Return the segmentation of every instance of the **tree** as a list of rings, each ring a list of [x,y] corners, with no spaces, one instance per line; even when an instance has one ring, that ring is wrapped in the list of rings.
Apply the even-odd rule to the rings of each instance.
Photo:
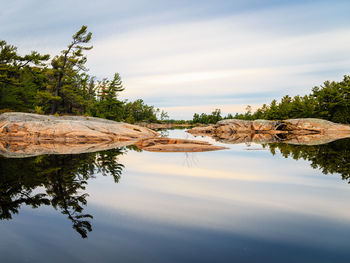
[[[160,114],[160,120],[163,121],[170,119],[169,118],[169,117],[168,113],[163,110],[162,110]]]
[[[92,49],[92,46],[87,46],[83,45],[90,42],[92,34],[91,32],[87,32],[87,26],[83,25],[81,29],[74,34],[72,42],[68,45],[67,49],[63,50],[61,55],[56,57],[52,60],[51,64],[53,68],[55,81],[55,89],[54,94],[57,98],[65,95],[61,94],[61,90],[64,84],[69,84],[72,80],[72,78],[81,71],[86,71],[85,65],[87,58],[83,55],[83,51]],[[58,106],[58,100],[53,100],[51,114],[56,113]]]
[[[216,123],[221,120],[222,120],[221,114],[221,110],[219,109],[215,109],[210,116],[209,114],[208,117],[208,122],[211,123],[215,124]]]
[[[106,78],[98,82],[97,88],[98,94],[98,101],[96,105],[96,116],[114,120],[121,120],[123,116],[122,110],[123,102],[117,99],[118,93],[124,90],[121,79],[120,75],[117,73],[115,73],[112,81],[110,81]]]
[[[50,57],[48,54],[42,55],[37,52],[33,51],[29,54],[21,56],[17,53],[17,47],[7,44],[3,39],[0,43],[0,109],[8,108],[9,109],[23,111],[29,111],[34,109],[36,92],[37,88],[42,86],[45,78],[46,66],[45,68],[46,62]]]

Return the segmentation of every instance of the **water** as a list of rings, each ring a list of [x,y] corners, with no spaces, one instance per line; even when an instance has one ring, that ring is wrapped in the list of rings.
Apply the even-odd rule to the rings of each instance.
[[[319,146],[297,146],[282,144],[261,145],[257,144],[225,145],[229,150],[198,153],[167,153],[141,152],[132,147],[79,155],[50,155],[16,159],[0,158],[0,246],[1,262],[350,262],[350,212],[349,208],[350,188],[348,184],[350,173],[350,139]],[[177,138],[193,138],[182,130],[170,130],[162,134]],[[212,142],[211,138],[199,138]]]

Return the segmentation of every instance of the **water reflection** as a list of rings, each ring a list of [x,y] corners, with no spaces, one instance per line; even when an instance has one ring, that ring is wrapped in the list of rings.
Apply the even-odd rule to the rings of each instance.
[[[318,145],[330,143],[338,140],[345,139],[350,137],[350,133],[335,133],[323,134],[319,133],[315,134],[301,134],[279,133],[224,133],[220,134],[210,134],[208,135],[217,141],[227,144],[256,143],[260,144],[269,143],[281,142],[290,144],[303,145]],[[198,135],[203,135],[202,133]]]
[[[253,133],[224,133],[219,135],[208,135],[213,139],[224,144],[240,144],[244,143],[249,146],[253,143],[257,144],[269,149],[272,155],[275,155],[277,149],[286,158],[292,158],[296,160],[302,159],[309,161],[312,168],[321,170],[323,174],[340,174],[343,180],[347,180],[350,184],[350,133],[311,134],[275,134]],[[202,138],[205,138],[202,133]]]
[[[14,214],[18,214],[22,205],[27,205],[36,208],[43,206],[51,206],[65,215],[72,223],[72,228],[84,238],[92,231],[91,219],[93,219],[92,215],[84,212],[87,202],[88,193],[86,191],[88,180],[94,178],[97,173],[107,176],[112,176],[115,183],[119,182],[124,166],[118,160],[118,156],[125,154],[129,150],[141,152],[134,144],[126,147],[91,153],[60,155],[46,155],[24,158],[8,158],[0,157],[0,220],[11,220]],[[283,143],[263,143],[262,146],[270,151],[273,156],[278,151],[286,158],[292,158],[296,160],[303,159],[309,161],[312,168],[319,169],[325,174],[340,174],[344,180],[350,181],[350,139],[343,139],[326,144],[318,145],[298,145]],[[185,155],[185,166],[191,166],[188,162],[196,162]]]
[[[312,168],[321,170],[323,174],[340,174],[343,180],[347,180],[350,184],[350,138],[347,139],[339,140],[326,144],[316,145],[299,145],[284,143],[273,143],[265,144],[264,146],[269,148],[270,151],[274,156],[276,153],[277,148],[285,158],[292,158],[296,160],[302,159],[309,161]]]
[[[0,181],[0,219],[12,219],[13,215],[18,213],[21,205],[28,205],[34,208],[44,205],[50,205],[63,214],[71,221],[73,229],[79,233],[82,238],[86,238],[88,233],[92,231],[91,220],[93,216],[84,212],[84,208],[87,204],[88,193],[84,192],[89,179],[94,178],[95,172],[100,172],[104,175],[109,175],[113,177],[115,182],[118,183],[122,173],[124,165],[118,162],[118,156],[125,153],[125,149],[118,148],[107,151],[103,151],[95,153],[88,153],[76,155],[45,155],[34,157],[19,159],[12,159],[0,157],[0,168],[1,172]]]

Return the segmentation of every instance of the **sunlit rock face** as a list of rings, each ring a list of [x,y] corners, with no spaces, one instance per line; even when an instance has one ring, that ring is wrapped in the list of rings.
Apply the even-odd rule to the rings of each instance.
[[[281,122],[276,121],[260,120],[250,121],[244,120],[228,119],[217,122],[217,124],[192,128],[188,132],[194,135],[219,134],[225,134],[230,133],[228,134],[247,133],[258,132],[273,133],[277,130]]]
[[[196,127],[187,131],[188,132],[196,136],[204,136],[206,135],[214,138],[219,141],[227,143],[232,143],[253,142],[260,143],[283,142],[297,144],[306,144],[311,145],[327,143],[336,140],[350,137],[350,126],[319,119],[307,118],[305,119],[292,119],[281,121],[257,120],[253,121],[239,120],[232,119],[219,121],[217,124],[204,127]]]
[[[213,134],[217,133],[216,132],[216,126],[214,125],[206,125],[208,126],[203,126],[195,127],[186,131],[187,132],[192,134],[196,136],[203,136]]]
[[[136,146],[140,149],[148,151],[157,152],[197,152],[212,151],[225,149],[225,147],[215,146],[207,142],[192,140],[179,139],[167,138],[153,138],[141,140],[136,143]]]
[[[344,125],[331,122],[326,120],[311,118],[307,118],[303,119],[289,119],[282,122],[286,124],[285,130],[292,132],[295,131],[296,134],[299,131],[311,132],[320,133],[330,133],[339,132],[350,133],[350,126],[348,125]]]
[[[89,142],[112,141],[126,141],[138,139],[147,138],[158,136],[157,133],[147,128],[134,125],[97,118],[78,116],[63,116],[59,117],[25,113],[5,113],[0,115],[0,140],[30,141],[48,141],[71,142]]]

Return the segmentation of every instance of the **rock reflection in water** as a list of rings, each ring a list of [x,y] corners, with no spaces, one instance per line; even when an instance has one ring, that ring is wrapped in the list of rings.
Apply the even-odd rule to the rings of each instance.
[[[245,133],[237,133],[231,134],[227,133],[223,133],[219,135],[215,135],[207,134],[218,142],[230,144],[251,143],[261,144],[264,148],[268,148],[273,155],[275,155],[278,149],[285,158],[302,159],[309,161],[312,168],[321,170],[325,174],[340,174],[343,180],[347,180],[350,184],[350,141],[349,134],[341,133],[317,134],[312,134],[302,135],[281,133],[283,134]]]
[[[158,152],[197,152],[223,150],[225,147],[216,146],[204,141],[199,141],[167,138],[163,137],[156,137],[154,138],[125,141],[111,142],[107,141],[103,142],[89,143],[81,143],[46,141],[38,142],[40,141],[0,141],[0,155],[11,158],[17,158],[35,156],[46,154],[75,154],[93,152],[117,148],[127,146],[135,145],[142,150]]]
[[[49,155],[34,156],[25,158],[12,158],[0,157],[0,220],[11,219],[18,213],[22,205],[26,205],[36,208],[43,206],[51,206],[65,215],[72,223],[73,229],[79,233],[85,239],[92,228],[91,220],[94,216],[84,212],[87,202],[88,193],[86,191],[86,187],[90,179],[94,178],[97,172],[112,176],[117,184],[125,166],[118,162],[118,156],[125,154],[127,150],[142,151],[134,145],[126,147],[91,153],[57,155],[53,154]],[[227,143],[247,143],[251,142],[260,143],[265,149],[269,149],[274,156],[278,150],[285,158],[302,159],[309,161],[312,168],[319,169],[325,174],[340,174],[344,180],[350,181],[350,138],[326,143],[329,139],[318,134],[305,136],[296,135],[292,138],[284,138],[271,134],[239,134],[223,137],[215,139]]]
[[[0,143],[0,156],[11,158],[18,158],[36,156],[47,154],[74,154],[87,153],[101,151],[129,146],[135,144],[136,141],[126,141],[112,142],[106,141],[91,143],[70,143],[50,141],[8,141],[2,140]]]
[[[118,162],[117,157],[125,153],[124,149],[118,148],[112,150],[93,153],[88,153],[76,155],[45,155],[21,159],[0,157],[0,219],[12,219],[13,215],[18,213],[22,205],[28,205],[33,208],[37,208],[44,205],[50,205],[63,214],[71,221],[73,229],[79,233],[82,238],[86,238],[88,233],[92,230],[91,220],[93,216],[84,212],[84,208],[87,204],[87,199],[88,193],[84,192],[89,179],[94,178],[95,172],[100,172],[105,175],[111,175],[118,184],[124,166]]]
[[[290,144],[309,145],[317,145],[330,143],[330,142],[342,139],[350,138],[350,133],[312,133],[306,134],[284,133],[258,133],[249,132],[245,133],[196,133],[195,136],[208,136],[214,139],[219,142],[231,144],[248,143],[259,143],[257,144],[270,143],[281,142]]]

